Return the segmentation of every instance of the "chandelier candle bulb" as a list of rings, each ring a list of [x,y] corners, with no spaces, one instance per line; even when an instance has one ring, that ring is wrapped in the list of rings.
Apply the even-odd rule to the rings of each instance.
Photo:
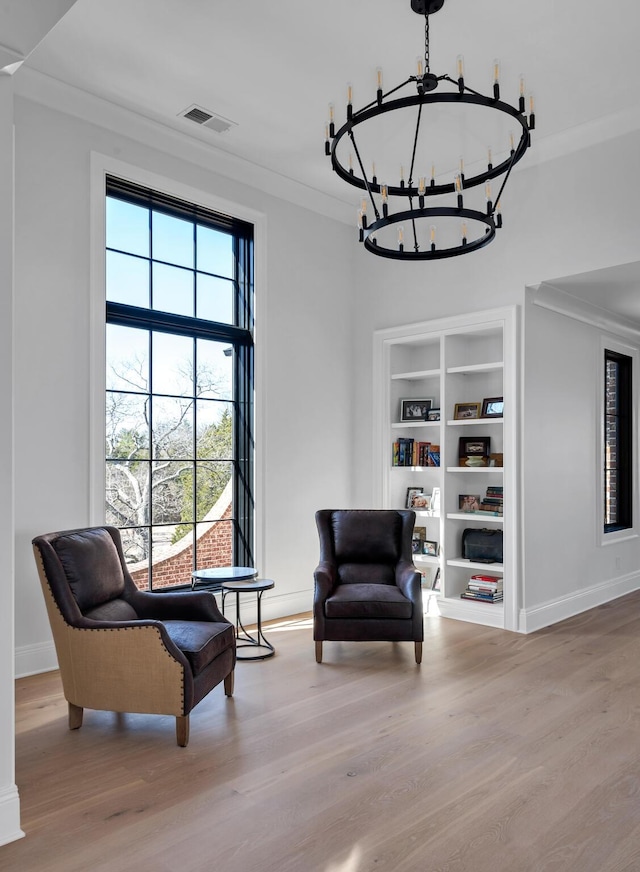
[[[377,101],[379,105],[382,103],[383,93],[383,75],[382,70],[379,66],[376,71],[377,91]]]
[[[496,205],[496,226],[499,228],[503,227],[502,226],[502,218],[500,201],[499,199]]]
[[[403,226],[399,226],[398,229],[398,241],[399,251],[404,251],[404,233]]]
[[[328,121],[325,125],[325,155],[330,156],[330,139],[329,124]]]
[[[353,110],[352,103],[353,92],[351,83],[347,83],[347,119],[350,120],[352,119]]]
[[[436,246],[435,245],[435,241],[436,229],[435,225],[431,225],[430,228],[430,241],[431,251],[435,251]]]
[[[418,78],[422,78],[423,74],[423,59],[419,56],[416,61],[417,69],[417,76]]]
[[[493,91],[495,100],[500,100],[500,86],[499,82],[500,74],[500,63],[498,59],[495,59],[493,65]]]
[[[382,202],[383,215],[385,218],[388,217],[388,190],[387,185],[382,184],[381,188]]]
[[[519,83],[519,109],[520,113],[524,113],[525,109],[525,83],[524,76],[520,74]]]
[[[487,205],[487,214],[490,215],[492,211],[492,192],[490,180],[485,183],[485,194]]]
[[[457,205],[459,209],[463,208],[462,182],[461,174],[456,174],[454,182],[454,189],[457,195]]]
[[[461,234],[462,244],[464,247],[467,243],[467,226],[466,222],[463,221],[461,225]]]
[[[512,131],[511,130],[509,134],[510,146],[510,154],[513,155],[515,151],[515,144],[514,135]]]
[[[329,134],[332,139],[335,135],[335,108],[333,103],[329,103]]]
[[[431,165],[431,174],[430,185],[431,187],[435,187],[436,176],[435,175],[435,165],[433,162]]]
[[[530,94],[529,99],[529,117],[528,126],[530,130],[535,129],[535,102],[533,94]]]
[[[403,188],[405,187],[404,171],[404,167],[400,165],[400,187]]]
[[[374,161],[372,164],[372,183],[373,185],[377,185],[376,166]]]
[[[464,182],[464,158],[460,155],[459,162],[459,166],[460,178],[462,185]]]
[[[463,55],[458,55],[457,60],[457,75],[459,91],[462,94],[464,90],[464,60]]]
[[[493,169],[492,156],[492,150],[490,146],[488,149],[488,171],[490,171]]]
[[[348,164],[349,172],[352,176],[354,171],[353,168],[353,155],[350,151],[349,156],[349,160]]]

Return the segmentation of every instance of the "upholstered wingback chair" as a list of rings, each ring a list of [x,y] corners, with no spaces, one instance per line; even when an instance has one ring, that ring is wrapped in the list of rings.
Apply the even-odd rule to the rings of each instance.
[[[118,529],[106,526],[52,533],[34,538],[33,546],[59,663],[64,693],[69,705],[69,728],[81,727],[84,708],[122,712],[156,713],[175,716],[177,743],[186,747],[189,736],[189,711],[222,680],[227,697],[232,695],[236,653],[234,627],[221,613],[211,592],[144,592],[137,589],[127,569]]]
[[[314,612],[314,635],[317,663],[322,662],[323,641],[414,641],[416,663],[421,663],[423,636],[423,614],[420,575],[412,563],[411,542],[416,513],[408,510],[320,510],[315,515],[320,541],[320,561],[315,571]]]

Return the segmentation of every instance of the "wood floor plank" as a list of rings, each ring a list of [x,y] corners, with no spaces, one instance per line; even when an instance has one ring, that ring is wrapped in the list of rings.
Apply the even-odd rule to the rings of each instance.
[[[176,746],[174,718],[86,711],[82,729],[70,732],[58,673],[23,678],[16,685],[16,772],[26,839],[0,848],[0,870],[39,872],[241,872],[582,872],[638,872],[640,868],[640,710],[637,687],[640,676],[640,591],[527,637],[427,615],[423,663],[416,667],[412,644],[325,643],[323,664],[316,664],[309,615],[268,625],[264,630],[277,649],[270,661],[238,664],[234,697],[227,699],[220,686],[191,713],[191,741],[186,749]]]

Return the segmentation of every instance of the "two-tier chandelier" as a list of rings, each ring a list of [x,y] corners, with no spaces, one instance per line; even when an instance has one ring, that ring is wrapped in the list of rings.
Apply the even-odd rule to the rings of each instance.
[[[385,257],[404,260],[427,260],[467,254],[489,244],[502,224],[501,197],[513,167],[530,147],[535,120],[533,95],[529,95],[529,115],[525,114],[526,96],[524,78],[520,77],[517,107],[501,100],[500,63],[492,62],[492,93],[486,97],[466,84],[462,56],[457,57],[457,78],[431,73],[429,53],[429,16],[441,9],[446,0],[411,0],[411,8],[425,19],[424,57],[417,58],[417,74],[384,93],[382,71],[377,69],[377,97],[358,111],[353,109],[353,86],[347,85],[346,123],[336,129],[334,106],[330,104],[325,136],[325,154],[330,156],[332,168],[342,180],[363,191],[357,217],[359,238],[369,252]],[[398,93],[408,87],[409,96]]]

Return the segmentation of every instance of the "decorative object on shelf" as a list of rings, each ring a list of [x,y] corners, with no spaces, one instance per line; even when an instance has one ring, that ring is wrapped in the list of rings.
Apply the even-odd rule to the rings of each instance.
[[[409,398],[400,400],[400,422],[426,421],[428,412],[431,408],[433,401],[432,399],[421,399]]]
[[[433,515],[439,515],[440,511],[440,504],[441,500],[440,489],[439,487],[434,487],[432,491],[429,507]]]
[[[485,418],[490,417],[503,417],[503,407],[504,409],[503,397],[496,397],[492,398],[484,398],[482,404],[481,417]]]
[[[477,419],[480,414],[480,402],[473,402],[471,403],[456,403],[454,409],[454,420]]]
[[[429,556],[437,556],[439,548],[438,542],[430,540],[424,540],[422,543],[422,554]]]
[[[489,456],[489,466],[494,467],[503,467],[503,453],[491,453]]]
[[[432,408],[428,410],[426,420],[429,422],[440,422],[440,409]]]
[[[459,497],[459,510],[462,512],[474,512],[480,510],[480,505],[481,499],[480,495],[460,494]]]
[[[460,465],[473,466],[482,466],[487,465],[490,451],[490,437],[460,437],[459,442],[459,451]]]
[[[535,128],[534,99],[529,95],[529,116],[525,112],[526,95],[524,79],[520,77],[517,107],[500,99],[500,62],[493,61],[493,95],[485,96],[465,83],[463,56],[457,58],[456,76],[432,74],[430,67],[429,16],[442,8],[445,0],[410,0],[414,12],[425,17],[424,59],[418,58],[416,74],[384,93],[382,69],[378,69],[376,98],[358,110],[354,110],[352,86],[347,86],[346,122],[336,131],[334,104],[330,104],[325,136],[325,155],[330,156],[332,168],[342,180],[363,192],[358,219],[359,239],[370,253],[399,260],[426,260],[462,255],[489,244],[502,224],[500,200],[512,170],[531,145],[530,131]],[[401,153],[376,152],[382,142],[398,143]],[[485,152],[484,133],[490,124],[498,137]],[[483,142],[482,150],[459,157],[469,142]],[[478,201],[470,208],[470,189],[476,188]],[[443,205],[444,195],[453,195],[453,205]],[[451,136],[456,133],[456,146],[451,150]],[[373,219],[370,224],[366,211],[371,206]],[[409,96],[397,95],[408,87]],[[398,211],[392,210],[392,202],[398,203]],[[496,180],[497,193],[490,186]]]
[[[472,562],[491,563],[503,563],[503,531],[485,528],[465,528],[462,533],[462,557]]]
[[[422,487],[407,487],[406,503],[405,507],[409,509],[426,507],[428,499],[423,492]]]

